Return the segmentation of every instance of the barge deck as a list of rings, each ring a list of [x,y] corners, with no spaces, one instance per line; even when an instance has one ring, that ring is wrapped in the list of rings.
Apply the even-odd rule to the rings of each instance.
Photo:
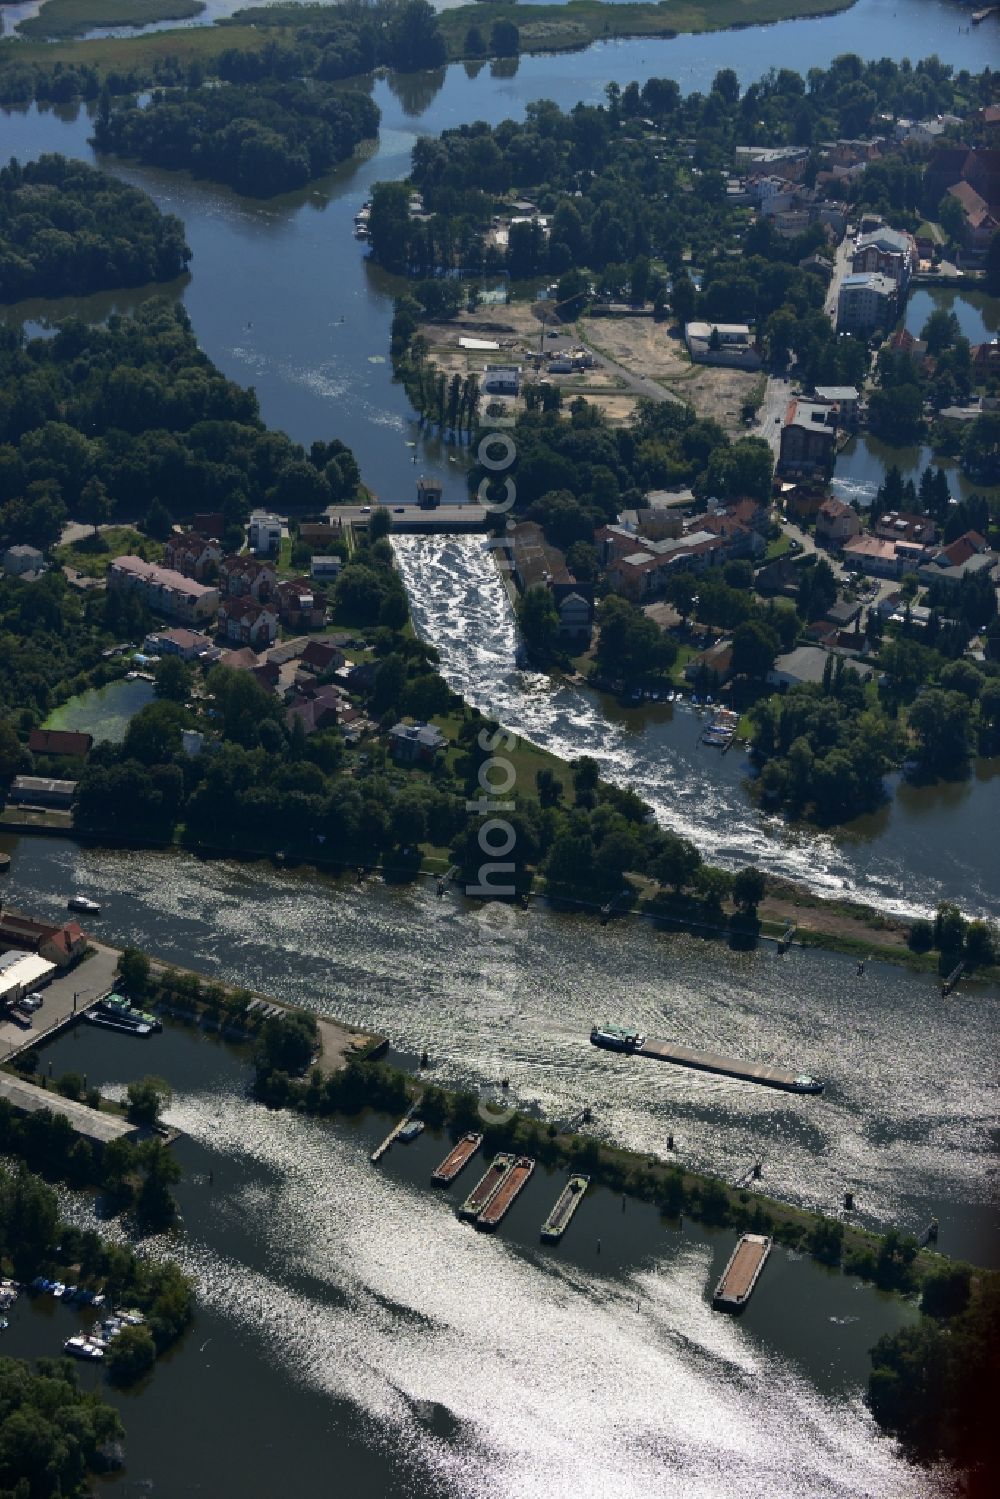
[[[508,1153],[500,1153],[495,1158],[488,1170],[481,1178],[459,1209],[459,1217],[471,1220],[476,1220],[488,1205],[502,1184],[514,1164],[515,1157]]]
[[[491,1230],[498,1227],[520,1193],[527,1184],[535,1168],[535,1161],[527,1157],[519,1157],[510,1170],[506,1172],[500,1186],[491,1196],[486,1206],[478,1217],[476,1224],[477,1228]]]
[[[431,1178],[433,1185],[446,1186],[455,1180],[481,1146],[483,1138],[483,1134],[470,1132],[457,1142],[451,1151],[433,1172]]]
[[[796,1093],[822,1093],[824,1084],[811,1076],[775,1069],[710,1052],[701,1052],[670,1043],[647,1039],[634,1054],[724,1076],[728,1076]]]
[[[747,1304],[770,1252],[772,1245],[772,1238],[755,1234],[745,1234],[739,1240],[713,1294],[713,1308],[721,1310],[739,1311]]]

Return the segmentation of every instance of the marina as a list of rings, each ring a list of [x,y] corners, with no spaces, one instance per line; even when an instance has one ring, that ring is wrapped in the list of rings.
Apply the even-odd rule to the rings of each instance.
[[[739,714],[732,710],[724,708],[717,708],[701,737],[702,743],[710,747],[717,747],[724,751],[728,750],[733,743],[739,722]]]
[[[459,1209],[459,1216],[468,1220],[476,1220],[489,1204],[515,1163],[515,1157],[508,1153],[500,1153],[495,1158],[489,1169],[481,1178]]]
[[[817,1094],[823,1091],[824,1083],[807,1074],[775,1069],[710,1052],[694,1050],[671,1043],[639,1037],[638,1043],[629,1049],[634,1054],[686,1067],[752,1082],[799,1094]],[[607,1045],[602,1041],[596,1040],[592,1031],[591,1040],[594,1045]]]
[[[510,1170],[506,1172],[497,1190],[492,1193],[486,1205],[476,1221],[477,1228],[492,1230],[498,1227],[518,1196],[532,1176],[535,1166],[534,1160],[528,1157],[518,1157]]]
[[[569,1180],[543,1224],[540,1231],[542,1242],[555,1243],[561,1239],[582,1201],[591,1180],[587,1175],[574,1175]]]
[[[745,1234],[739,1240],[716,1287],[713,1297],[713,1308],[720,1310],[740,1311],[745,1306],[753,1292],[771,1250],[772,1242],[770,1237],[754,1234]]]
[[[482,1145],[483,1136],[479,1133],[471,1132],[465,1135],[453,1148],[431,1175],[433,1185],[446,1186],[455,1180]]]
[[[371,1154],[370,1159],[373,1164],[377,1163],[390,1149],[393,1144],[399,1139],[412,1118],[416,1110],[416,1103],[414,1103],[397,1123],[390,1132]]]

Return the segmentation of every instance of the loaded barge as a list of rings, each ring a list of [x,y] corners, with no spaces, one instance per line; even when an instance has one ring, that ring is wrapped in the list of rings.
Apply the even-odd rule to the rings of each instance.
[[[554,1243],[559,1241],[569,1225],[586,1192],[590,1179],[587,1175],[573,1175],[563,1190],[541,1228],[541,1238],[543,1242]]]
[[[535,1161],[527,1157],[518,1157],[511,1169],[507,1171],[500,1186],[491,1196],[487,1204],[476,1221],[477,1228],[492,1230],[499,1225],[530,1178],[535,1168]]]
[[[488,1170],[479,1181],[459,1209],[459,1217],[471,1220],[477,1219],[499,1189],[507,1174],[513,1166],[515,1159],[513,1155],[508,1153],[499,1153]]]
[[[453,1148],[432,1174],[431,1180],[434,1185],[446,1186],[455,1180],[481,1146],[483,1138],[483,1134],[470,1132],[465,1135]]]
[[[755,1234],[745,1234],[740,1239],[716,1287],[713,1297],[713,1307],[720,1310],[739,1311],[746,1305],[752,1293],[772,1247],[772,1238]]]
[[[606,1025],[592,1028],[590,1039],[595,1046],[659,1060],[724,1076],[728,1076],[796,1093],[817,1094],[823,1091],[824,1083],[807,1074],[784,1071],[728,1057],[717,1053],[697,1051],[670,1043],[649,1039],[633,1029]]]

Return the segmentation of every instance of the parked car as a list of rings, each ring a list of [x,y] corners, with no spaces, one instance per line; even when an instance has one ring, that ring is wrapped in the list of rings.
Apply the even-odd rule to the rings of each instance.
[[[43,996],[35,992],[22,997],[20,1004],[22,1008],[34,1012],[41,1008],[43,1003]]]

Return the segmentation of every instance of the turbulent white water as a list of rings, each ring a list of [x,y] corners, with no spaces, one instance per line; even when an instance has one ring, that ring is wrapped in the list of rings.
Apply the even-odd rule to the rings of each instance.
[[[946,862],[957,853],[942,846],[942,860],[927,856],[915,868],[898,845],[839,841],[820,832],[791,830],[778,819],[765,817],[750,803],[733,761],[698,748],[698,718],[684,707],[667,724],[615,722],[606,715],[596,694],[552,683],[547,676],[519,671],[516,661],[517,629],[509,602],[486,542],[481,537],[400,537],[392,540],[418,630],[441,652],[441,671],[455,691],[519,735],[568,759],[585,754],[597,760],[606,779],[635,790],[652,806],[661,824],[691,839],[708,860],[733,869],[751,862],[772,873],[799,881],[822,895],[853,897],[903,915],[926,914],[944,897],[959,898],[966,909],[996,913],[997,886],[975,869],[961,869],[962,890],[948,882],[959,877]],[[920,853],[920,841],[914,835],[912,853]]]
[[[190,1226],[185,1254],[202,1300],[264,1342],[286,1377],[360,1407],[374,1442],[408,1453],[427,1481],[451,1495],[505,1499],[691,1499],[878,1496],[895,1499],[942,1492],[940,1484],[901,1463],[858,1403],[823,1399],[797,1369],[758,1346],[738,1323],[714,1315],[702,1295],[709,1258],[700,1247],[687,1245],[615,1280],[551,1258],[543,1265],[498,1238],[483,1238],[460,1223],[441,1198],[372,1170],[357,1140],[288,1114],[274,1115],[234,1095],[194,1094],[176,1099],[168,1117],[192,1139],[248,1168],[246,1180],[213,1206],[219,1223],[247,1227],[248,1254],[220,1254],[209,1236]],[[450,1415],[455,1435],[447,1441],[428,1429],[427,1415],[441,1408]],[[294,1289],[297,1278],[314,1288],[311,1294]]]

